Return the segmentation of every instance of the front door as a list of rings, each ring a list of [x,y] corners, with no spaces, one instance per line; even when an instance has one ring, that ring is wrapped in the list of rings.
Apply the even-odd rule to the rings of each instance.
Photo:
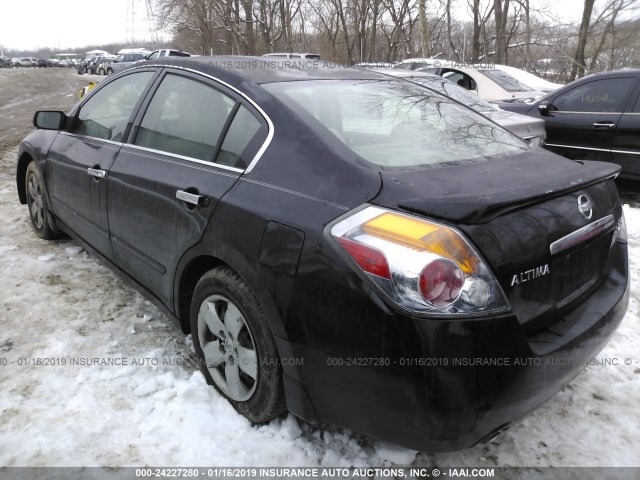
[[[111,82],[95,92],[80,108],[69,131],[63,131],[58,134],[51,148],[47,161],[52,209],[59,220],[100,253],[108,258],[113,258],[108,231],[107,204],[107,191],[108,173],[122,145],[122,140],[136,105],[153,76],[153,72],[146,71],[124,76]]]
[[[611,150],[616,129],[622,114],[622,108],[635,79],[627,76],[593,80],[579,85],[552,98],[548,107],[549,113],[545,118],[546,138],[545,144],[548,149],[569,158],[607,161],[611,161]]]

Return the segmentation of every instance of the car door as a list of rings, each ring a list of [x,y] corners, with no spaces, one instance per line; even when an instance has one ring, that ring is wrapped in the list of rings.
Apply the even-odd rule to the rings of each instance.
[[[108,214],[111,238],[116,264],[169,306],[172,304],[174,276],[178,262],[185,251],[199,241],[219,200],[236,182],[246,167],[245,150],[253,148],[257,154],[256,145],[266,138],[267,124],[254,108],[232,90],[200,75],[168,69],[137,119],[129,142],[123,146],[109,173],[108,194]]]
[[[108,258],[113,258],[108,232],[107,203],[107,190],[108,172],[122,145],[123,137],[130,125],[135,111],[154,75],[154,71],[140,71],[119,78],[96,90],[75,112],[71,128],[58,134],[49,151],[46,168],[48,176],[52,209],[59,220],[100,253]]]
[[[634,94],[630,99],[619,120],[616,128],[613,142],[611,160],[616,163],[622,166],[622,173],[627,176],[634,177],[640,177],[640,80],[636,80],[636,90]]]
[[[622,109],[635,81],[634,77],[626,76],[602,78],[584,82],[549,99],[545,118],[546,138],[545,144],[548,149],[569,158],[612,161],[611,152],[616,128],[622,115]]]

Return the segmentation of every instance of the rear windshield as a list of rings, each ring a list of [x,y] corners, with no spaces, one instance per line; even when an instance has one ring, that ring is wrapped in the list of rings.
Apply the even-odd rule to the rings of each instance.
[[[527,143],[470,109],[436,92],[408,82],[387,80],[319,80],[315,81],[300,81],[266,84],[262,85],[295,111],[314,128],[319,129],[324,136],[329,132],[362,158],[377,165],[393,167],[417,166],[519,153],[528,149]]]
[[[503,71],[496,69],[494,70],[480,70],[481,73],[488,77],[496,83],[505,90],[509,92],[513,92],[534,91],[530,87],[521,82],[514,77]]]

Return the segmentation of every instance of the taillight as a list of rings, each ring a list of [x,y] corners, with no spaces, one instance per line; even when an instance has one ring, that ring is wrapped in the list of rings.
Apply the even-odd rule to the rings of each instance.
[[[490,270],[462,234],[450,227],[433,221],[373,206],[368,206],[332,225],[330,232],[337,242],[360,270],[394,302],[405,309],[418,313],[459,314],[476,314],[503,311],[509,308],[503,292]]]

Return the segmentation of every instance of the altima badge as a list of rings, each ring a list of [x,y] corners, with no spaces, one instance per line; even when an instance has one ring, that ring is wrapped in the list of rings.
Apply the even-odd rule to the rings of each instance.
[[[513,276],[511,282],[511,287],[539,278],[546,275],[550,274],[550,269],[548,264],[546,264],[514,275]]]
[[[590,220],[593,214],[592,205],[589,199],[586,195],[578,195],[578,209],[581,214],[586,218],[584,219]]]

